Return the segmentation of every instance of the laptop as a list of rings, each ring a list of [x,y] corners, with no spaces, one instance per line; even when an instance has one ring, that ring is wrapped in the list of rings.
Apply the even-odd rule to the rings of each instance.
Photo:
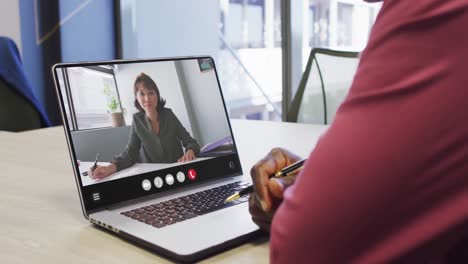
[[[92,223],[120,237],[145,247],[173,260],[185,262],[196,261],[245,242],[256,236],[259,230],[249,215],[247,198],[242,198],[234,202],[225,204],[224,199],[248,185],[243,180],[243,173],[214,61],[210,56],[138,60],[128,60],[57,64],[52,69],[54,77],[73,169],[84,216]],[[154,119],[159,120],[159,126],[154,124]]]

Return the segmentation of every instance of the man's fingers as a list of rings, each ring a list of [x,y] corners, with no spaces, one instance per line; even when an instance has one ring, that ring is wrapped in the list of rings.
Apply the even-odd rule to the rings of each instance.
[[[270,232],[271,225],[271,221],[266,221],[266,220],[253,217],[252,216],[252,221],[258,226],[259,226],[261,230],[268,232]]]
[[[260,161],[252,168],[251,173],[252,178],[256,195],[258,196],[261,207],[267,213],[271,208],[271,200],[270,196],[268,192],[268,180],[270,176],[274,171],[276,166],[274,160],[266,158]]]
[[[279,148],[274,148],[276,149],[271,150],[268,156],[266,157],[269,157],[274,160],[275,160],[276,164],[275,163],[276,167],[275,170],[272,175],[276,172],[285,167],[295,162],[296,161],[295,157],[296,156],[291,154],[287,151],[283,149]]]
[[[249,197],[249,201],[248,199],[249,205],[249,212],[252,216],[258,214],[259,212],[258,206],[257,206],[255,202],[255,198],[254,195],[256,194],[251,194]]]
[[[255,199],[255,194],[252,194],[249,198],[249,211],[251,215],[253,222],[259,226],[262,230],[269,231],[271,223],[272,215],[270,214],[265,213],[260,207],[256,198]]]
[[[275,148],[263,159],[256,164],[251,170],[251,174],[255,190],[255,191],[260,199],[261,207],[265,212],[269,212],[271,210],[272,204],[271,194],[269,192],[269,186],[268,186],[270,177],[283,168],[299,160],[299,157],[283,149]]]
[[[269,189],[271,193],[274,197],[282,199],[284,194],[284,192],[287,188],[293,184],[297,176],[297,174],[293,174],[295,175],[291,175],[281,178],[270,178],[268,185]]]

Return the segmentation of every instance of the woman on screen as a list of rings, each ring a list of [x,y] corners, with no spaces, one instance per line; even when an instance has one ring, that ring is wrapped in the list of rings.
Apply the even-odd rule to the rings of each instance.
[[[133,121],[128,143],[125,149],[120,155],[116,156],[113,162],[106,166],[97,166],[94,171],[88,171],[89,175],[94,179],[98,179],[106,177],[118,171],[129,167],[138,162],[149,163],[169,163],[190,161],[196,158],[200,151],[200,147],[194,138],[193,139],[170,108],[164,107],[166,102],[160,95],[159,89],[151,77],[144,73],[140,73],[137,77],[134,83],[135,106],[140,111],[133,115]]]

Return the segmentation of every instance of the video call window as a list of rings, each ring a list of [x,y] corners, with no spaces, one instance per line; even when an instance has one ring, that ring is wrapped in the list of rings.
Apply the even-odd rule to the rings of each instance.
[[[66,110],[66,116],[76,157],[82,184],[86,186],[169,168],[189,163],[202,161],[235,154],[235,150],[215,71],[208,69],[214,64],[194,59],[185,60],[130,63],[58,68],[58,80]]]

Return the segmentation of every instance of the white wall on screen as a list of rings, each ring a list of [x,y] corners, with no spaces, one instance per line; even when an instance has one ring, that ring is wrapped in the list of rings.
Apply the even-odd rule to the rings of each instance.
[[[222,99],[214,70],[201,72],[199,68],[198,61],[194,60],[186,60],[177,62],[176,64],[185,97],[187,102],[188,112],[191,120],[194,120],[196,125],[193,126],[195,135],[198,135],[201,146],[231,135],[226,114],[223,105]]]

